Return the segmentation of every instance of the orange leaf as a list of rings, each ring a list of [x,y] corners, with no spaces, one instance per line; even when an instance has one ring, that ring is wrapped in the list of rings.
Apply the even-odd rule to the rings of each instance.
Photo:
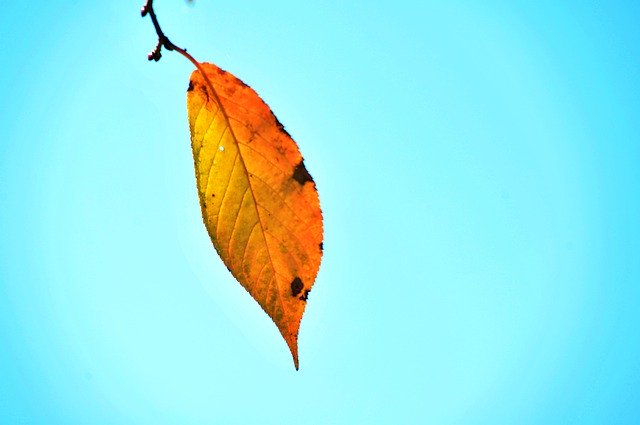
[[[308,294],[316,278],[322,255],[323,226],[319,200],[314,181],[306,169],[297,145],[256,92],[234,76],[212,64],[202,63],[200,68],[192,73],[187,94],[188,113],[197,185],[204,223],[218,253],[229,270],[274,321],[291,350],[296,370],[298,367],[298,333]]]

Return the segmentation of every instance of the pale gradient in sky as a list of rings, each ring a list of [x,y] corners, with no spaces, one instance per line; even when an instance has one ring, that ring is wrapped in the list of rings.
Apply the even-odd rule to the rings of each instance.
[[[274,325],[226,270],[210,243],[200,217],[187,126],[185,96],[192,64],[168,51],[158,64],[145,60],[156,41],[150,20],[139,17],[140,1],[1,1],[0,20],[0,424],[636,424],[640,422],[640,19],[638,1],[268,1],[208,1],[156,0],[158,16],[167,34],[201,61],[214,61],[257,89],[297,141],[319,189],[325,220],[325,256],[301,326],[299,373]]]

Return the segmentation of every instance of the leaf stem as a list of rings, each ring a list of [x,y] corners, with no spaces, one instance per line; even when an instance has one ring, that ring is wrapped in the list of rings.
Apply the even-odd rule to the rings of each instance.
[[[146,0],[146,2],[141,9],[141,16],[144,17],[148,14],[151,19],[158,37],[158,42],[155,48],[148,56],[148,60],[160,61],[161,55],[161,48],[163,47],[170,51],[176,51],[190,61],[200,72],[220,107],[229,125],[228,118],[217,93],[212,83],[201,65],[192,55],[188,53],[186,49],[181,48],[172,43],[169,39],[163,32],[158,21],[157,17],[153,8],[153,0]]]

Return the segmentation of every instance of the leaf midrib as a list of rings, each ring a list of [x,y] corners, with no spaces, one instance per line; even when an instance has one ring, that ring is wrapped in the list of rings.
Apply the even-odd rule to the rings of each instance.
[[[238,156],[239,157],[247,179],[247,183],[253,199],[253,203],[260,227],[262,237],[265,244],[269,260],[269,263],[274,273],[274,279],[278,282],[278,274],[274,265],[273,259],[270,251],[270,247],[266,237],[266,233],[260,212],[258,206],[257,198],[254,191],[246,164],[240,149],[240,145],[230,122],[230,119],[226,111],[219,95],[202,67],[198,67],[200,72],[209,88],[212,92],[214,99],[218,105],[233,140],[236,145]],[[281,294],[279,283],[277,293],[283,313],[283,317],[288,317],[287,311]],[[286,324],[289,324],[288,319]]]

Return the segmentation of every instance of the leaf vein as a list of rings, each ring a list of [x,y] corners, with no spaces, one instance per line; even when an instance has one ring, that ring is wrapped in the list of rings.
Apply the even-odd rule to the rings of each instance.
[[[308,222],[299,217],[292,207],[288,204],[286,199],[281,195],[265,181],[256,175],[253,176],[258,180],[274,194],[279,198],[297,220],[305,226]],[[267,209],[263,206],[256,200],[257,203],[264,208],[268,213],[273,213]]]
[[[230,173],[229,178],[225,187],[220,206],[220,212],[222,212],[224,208],[224,202],[226,198],[226,194],[227,194],[231,179],[232,179],[236,164],[238,155],[237,154],[234,158],[234,162]],[[219,230],[220,220],[218,220],[216,224],[216,240],[220,241],[219,240],[218,235]],[[206,189],[205,192],[206,194]]]
[[[231,243],[236,230],[242,208],[243,203],[246,195],[248,191],[248,186],[244,191],[241,199],[239,203],[238,209],[235,215],[234,223],[232,229],[229,239],[228,244],[229,259],[233,258],[232,251],[232,247]]]
[[[272,233],[272,232],[265,230],[265,234],[267,234],[283,245],[284,249],[291,255],[287,256],[295,261],[298,270],[302,270],[302,265],[296,255],[294,255],[284,242],[284,241],[279,238]],[[277,272],[274,266],[274,272],[277,273]],[[280,276],[285,277],[284,275],[279,274]]]
[[[253,226],[243,250],[242,260],[241,258],[240,266],[243,267],[245,261],[247,249],[250,243],[251,239],[251,238],[256,227],[257,227],[258,222],[257,219]],[[260,253],[261,251],[257,252]]]
[[[206,130],[204,133],[200,142],[200,147],[198,151],[197,159],[198,163],[200,160],[202,149],[203,146],[207,136],[212,128],[213,123],[219,111],[219,107],[211,118]],[[222,138],[226,129],[222,133],[220,139]],[[218,145],[220,141],[221,140],[218,140]],[[214,153],[214,158],[217,153],[217,151],[215,155]],[[212,163],[213,165],[213,161],[212,159]]]

